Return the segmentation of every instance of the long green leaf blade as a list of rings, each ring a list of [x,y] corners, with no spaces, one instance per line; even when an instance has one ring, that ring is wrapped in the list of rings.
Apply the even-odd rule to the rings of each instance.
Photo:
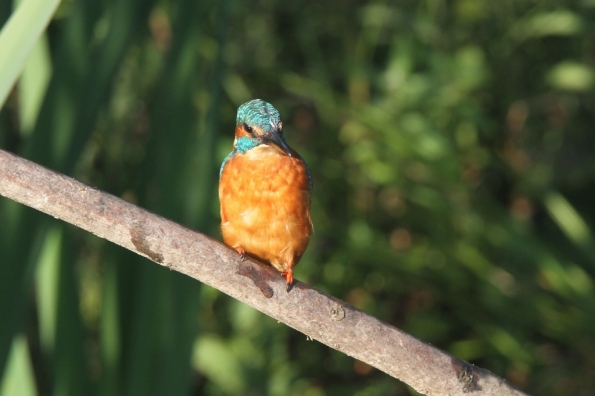
[[[0,33],[0,84],[0,109],[3,105],[7,96],[24,67],[25,63],[35,44],[48,24],[61,0],[26,0],[17,8]]]

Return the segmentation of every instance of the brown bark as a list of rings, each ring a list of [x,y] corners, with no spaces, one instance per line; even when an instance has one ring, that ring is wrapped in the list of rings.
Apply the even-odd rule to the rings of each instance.
[[[4,151],[0,149],[0,194],[6,197],[70,223],[128,249],[172,270],[180,272],[209,285],[255,308],[318,341],[381,370],[427,395],[524,395],[490,372],[472,365],[423,342],[339,300],[300,282],[287,294],[283,278],[273,268],[249,260],[241,262],[236,252],[218,241],[145,210],[114,196]]]

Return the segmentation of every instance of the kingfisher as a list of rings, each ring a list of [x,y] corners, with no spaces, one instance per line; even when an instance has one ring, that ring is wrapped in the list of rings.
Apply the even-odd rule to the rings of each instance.
[[[296,151],[289,147],[285,140],[281,115],[272,105],[260,99],[255,99],[241,105],[237,112],[233,150],[224,160],[220,169],[219,192],[222,236],[225,243],[234,248],[243,260],[248,256],[269,264],[277,269],[285,279],[287,291],[291,290],[294,282],[293,269],[298,263],[308,245],[313,228],[310,215],[312,180],[308,166]]]

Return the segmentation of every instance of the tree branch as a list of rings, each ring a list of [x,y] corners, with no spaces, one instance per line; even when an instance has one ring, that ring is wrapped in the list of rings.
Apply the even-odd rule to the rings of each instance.
[[[286,293],[284,281],[274,269],[250,260],[240,262],[237,253],[222,243],[64,175],[57,173],[0,149],[0,194],[11,199],[82,228],[173,270],[180,272],[209,285],[247,304],[320,342],[379,369],[392,376],[401,380],[425,395],[525,395],[490,372],[472,365],[427,344],[363,312],[344,302],[298,281],[290,293]]]

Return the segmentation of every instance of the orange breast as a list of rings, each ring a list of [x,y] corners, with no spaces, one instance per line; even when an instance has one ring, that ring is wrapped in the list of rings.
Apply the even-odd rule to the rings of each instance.
[[[238,154],[228,160],[221,174],[219,189],[223,240],[230,246],[243,248],[249,255],[269,263],[281,271],[286,271],[296,265],[307,247],[312,231],[312,225],[310,217],[310,197],[308,171],[303,161],[296,153],[291,157],[281,154],[278,149],[263,145],[248,151],[244,154]]]

